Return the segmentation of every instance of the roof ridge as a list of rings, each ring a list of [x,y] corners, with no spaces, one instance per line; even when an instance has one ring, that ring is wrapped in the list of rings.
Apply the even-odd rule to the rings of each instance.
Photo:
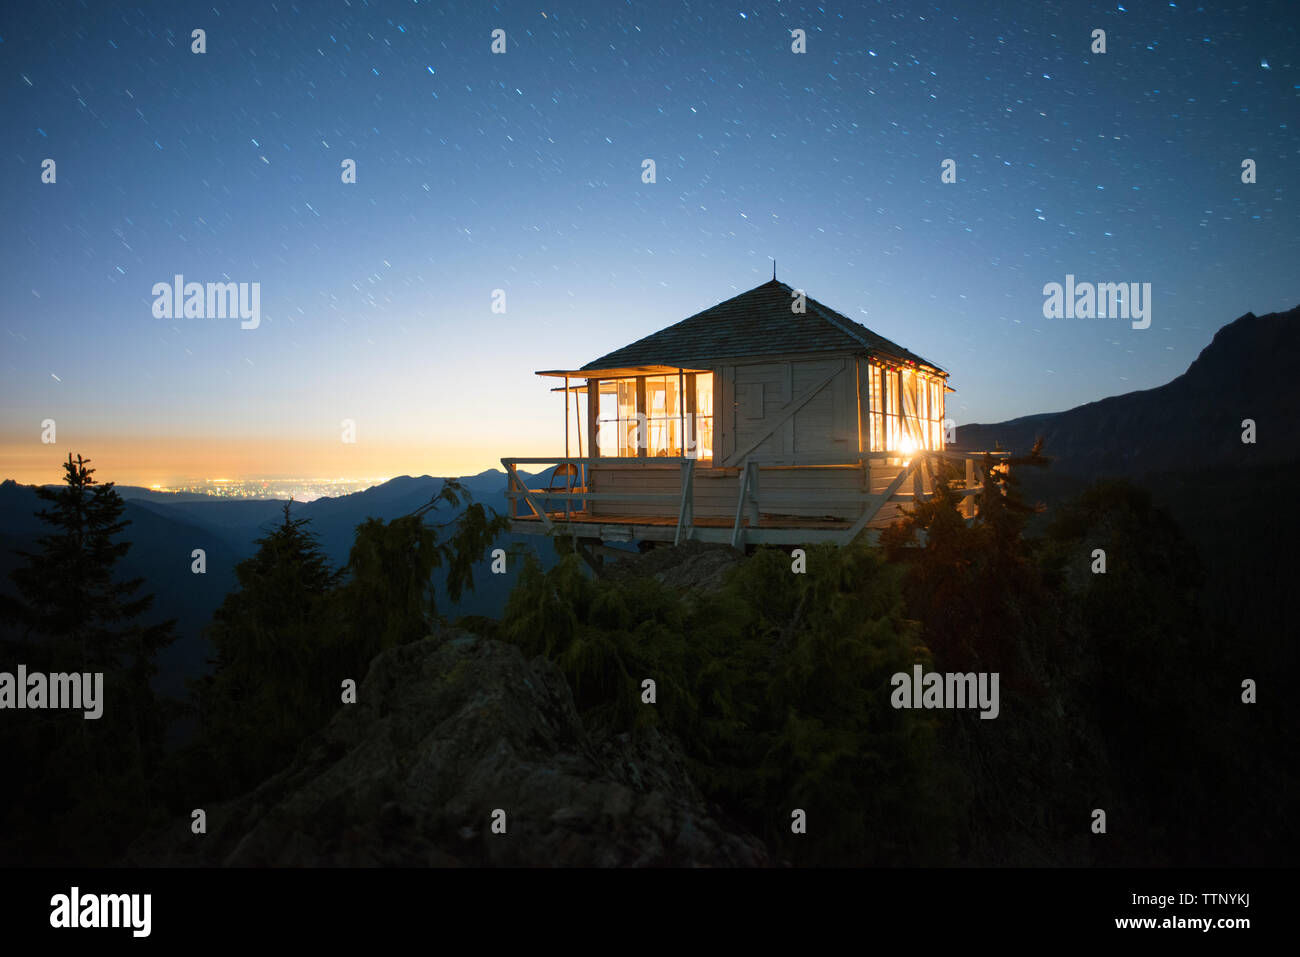
[[[615,352],[635,346],[649,339],[659,336],[704,314],[724,306],[741,297],[754,292],[774,283],[786,285],[777,280],[768,280],[759,285],[743,291],[725,300],[691,314],[658,330],[649,333],[613,351]]]
[[[692,314],[642,338],[648,338],[659,334],[680,325],[706,313],[723,306],[743,296],[747,295],[775,282],[779,285],[785,285],[778,280],[768,280],[759,285],[743,291],[727,299],[698,311]]]
[[[808,302],[813,305],[827,322],[862,344],[868,351],[892,353],[895,358],[907,362],[918,362],[942,372],[941,368],[866,326],[809,297]],[[864,331],[878,341],[874,342],[867,341],[853,328],[845,328],[835,317],[841,319],[850,326]]]
[[[811,305],[822,319],[861,344],[865,348],[870,349],[874,347],[864,339],[853,329],[847,328],[830,315],[825,313],[834,311],[815,300],[805,295],[807,304]],[[842,317],[851,323],[848,317]]]
[[[906,363],[932,367],[942,374],[944,370],[896,343],[774,277],[612,351],[582,366],[582,370],[649,364],[679,365],[743,355],[773,355],[782,353],[839,351],[875,353]],[[789,297],[801,296],[804,308],[793,314]],[[811,313],[820,323],[799,322],[799,317]],[[756,347],[751,353],[740,350],[739,346],[747,343]]]

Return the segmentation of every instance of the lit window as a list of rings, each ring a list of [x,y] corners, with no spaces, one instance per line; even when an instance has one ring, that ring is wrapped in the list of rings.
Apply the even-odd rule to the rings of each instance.
[[[713,456],[713,373],[683,373],[599,381],[597,388],[597,424],[596,455],[603,457],[688,457],[711,460]],[[644,386],[644,409],[638,409],[638,383]]]
[[[694,435],[688,437],[686,454],[701,460],[711,460],[713,456],[713,373],[699,373],[692,376],[695,380],[695,412],[693,417]]]
[[[598,455],[602,457],[632,457],[637,456],[636,379],[600,380],[598,388],[598,416],[597,443]]]
[[[648,434],[647,455],[651,457],[677,456],[681,454],[681,434],[684,410],[681,406],[682,395],[678,376],[647,376],[645,380],[646,420]]]
[[[869,367],[869,401],[868,418],[870,449],[874,451],[895,451],[921,449],[939,450],[943,448],[944,386],[941,379],[929,377],[910,369],[890,369],[872,363]]]
[[[874,364],[869,364],[869,411],[870,445],[871,451],[882,451],[885,447],[884,418],[882,402],[882,369]]]

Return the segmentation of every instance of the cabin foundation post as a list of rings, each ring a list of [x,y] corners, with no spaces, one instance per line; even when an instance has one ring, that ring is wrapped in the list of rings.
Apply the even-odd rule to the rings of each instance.
[[[975,464],[974,459],[968,456],[965,460],[965,489],[972,489],[976,487],[975,478]],[[966,519],[974,519],[976,510],[975,495],[968,495],[963,498],[963,514]]]
[[[568,474],[570,450],[569,405],[570,401],[569,378],[566,374],[564,378],[565,424],[565,454],[566,492],[572,492],[572,482]],[[571,499],[565,498],[565,518],[567,522],[570,518]]]
[[[695,460],[687,459],[681,464],[681,479],[682,493],[677,526],[673,544],[678,545],[684,540],[689,540],[694,519],[694,482]]]
[[[748,506],[747,511],[750,527],[755,529],[759,527],[760,516],[759,505],[759,496],[760,492],[759,483],[760,469],[757,463],[748,462],[747,467],[751,470],[748,483]]]

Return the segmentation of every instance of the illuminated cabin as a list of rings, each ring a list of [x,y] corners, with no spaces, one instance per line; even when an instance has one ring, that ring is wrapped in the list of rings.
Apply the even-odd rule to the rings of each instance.
[[[589,543],[612,541],[679,542],[692,539],[733,544],[808,544],[820,541],[849,542],[865,528],[878,528],[897,518],[899,506],[929,493],[937,480],[959,489],[966,515],[971,518],[982,456],[944,452],[947,371],[809,297],[774,279],[575,369],[541,371],[536,374],[563,380],[565,452],[554,458],[505,458],[513,531],[566,534]],[[554,463],[540,474],[541,487],[529,489],[525,473]]]

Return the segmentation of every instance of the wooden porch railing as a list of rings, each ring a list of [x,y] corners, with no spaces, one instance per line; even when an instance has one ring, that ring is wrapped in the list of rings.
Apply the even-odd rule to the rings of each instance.
[[[694,480],[698,460],[684,457],[586,457],[557,457],[503,458],[511,518],[520,518],[519,503],[523,502],[547,531],[556,525],[544,506],[547,501],[564,501],[567,518],[572,503],[629,501],[678,504],[674,544],[689,540],[694,523]],[[906,455],[896,452],[865,452],[841,454],[831,457],[748,456],[739,467],[739,486],[730,541],[737,548],[744,543],[746,527],[758,528],[760,519],[760,476],[765,469],[862,467],[866,493],[836,494],[836,500],[861,504],[861,511],[851,525],[837,538],[842,545],[853,541],[890,500],[926,501],[933,493],[945,462],[964,462],[964,475],[949,481],[949,488],[960,500],[961,513],[968,520],[975,518],[975,497],[983,487],[982,463],[986,453],[1002,459],[1009,453],[958,452],[925,450]],[[594,465],[678,466],[681,471],[680,492],[600,492],[589,490],[589,468]],[[567,477],[564,488],[528,489],[517,468],[521,465],[558,465],[567,463],[577,466],[577,476]],[[900,471],[886,488],[877,493],[870,493],[871,464],[900,465]],[[778,496],[768,496],[761,503],[769,508],[782,505],[795,506],[806,504],[806,499],[781,500]],[[608,516],[600,521],[618,525],[618,516]],[[901,491],[910,481],[911,492]]]
[[[522,499],[548,530],[554,523],[538,500],[559,500],[567,502],[618,501],[680,502],[683,510],[687,508],[695,459],[680,457],[655,457],[650,459],[635,457],[590,457],[521,457],[500,459],[507,473],[507,498],[510,502],[510,516],[518,519],[518,502]],[[682,494],[646,492],[622,493],[594,492],[588,488],[589,467],[596,464],[605,465],[625,464],[662,466],[675,464],[681,467],[683,475]],[[560,490],[527,488],[518,472],[518,465],[556,464],[575,464],[578,468],[577,482]],[[681,516],[689,517],[682,511]]]

